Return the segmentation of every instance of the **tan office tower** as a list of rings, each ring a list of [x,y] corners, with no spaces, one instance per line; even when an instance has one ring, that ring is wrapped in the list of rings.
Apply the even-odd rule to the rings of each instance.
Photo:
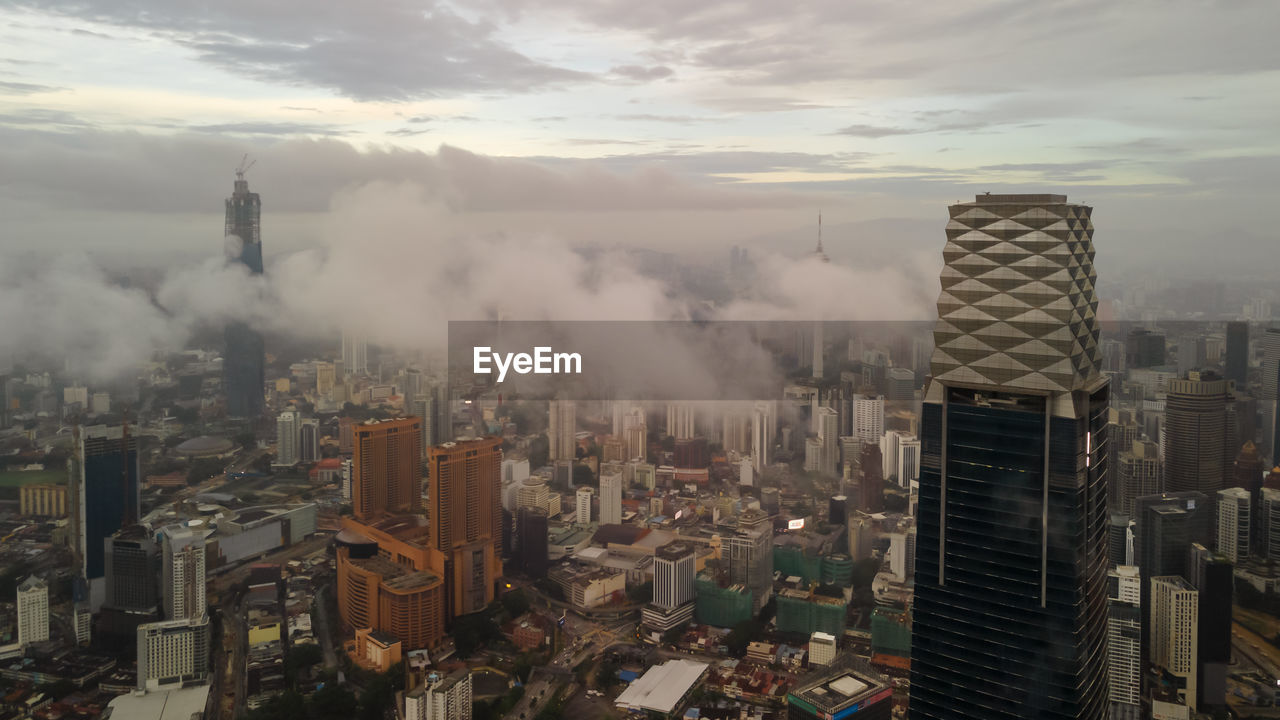
[[[428,453],[430,517],[434,545],[445,555],[445,579],[447,590],[447,617],[451,619],[481,610],[494,600],[495,582],[502,574],[501,549],[501,437],[487,437],[482,439],[466,439],[433,447]]]
[[[411,513],[421,511],[421,420],[415,417],[381,421],[370,421],[353,426],[352,498],[354,514],[358,519],[369,519],[387,513]]]

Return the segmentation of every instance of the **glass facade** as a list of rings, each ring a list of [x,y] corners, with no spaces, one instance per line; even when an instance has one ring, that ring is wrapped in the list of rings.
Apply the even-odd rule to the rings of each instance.
[[[1103,718],[1106,710],[1105,645],[1106,609],[1106,386],[1090,394],[1027,394],[947,388],[944,403],[924,405],[912,663],[911,719]],[[1066,400],[1079,417],[1063,417],[1051,411]]]

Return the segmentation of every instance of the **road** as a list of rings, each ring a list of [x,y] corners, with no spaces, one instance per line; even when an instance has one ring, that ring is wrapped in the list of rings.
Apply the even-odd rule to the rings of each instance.
[[[535,669],[529,678],[529,682],[525,687],[525,693],[513,709],[505,716],[505,720],[529,720],[537,715],[554,696],[558,687],[558,678],[549,674],[544,673],[541,669]]]
[[[325,666],[327,670],[335,670],[338,666],[338,658],[332,642],[332,637],[329,630],[327,607],[324,603],[324,596],[331,586],[326,582],[316,591],[313,606],[312,618],[313,624],[313,635],[317,636],[320,642],[324,657]]]

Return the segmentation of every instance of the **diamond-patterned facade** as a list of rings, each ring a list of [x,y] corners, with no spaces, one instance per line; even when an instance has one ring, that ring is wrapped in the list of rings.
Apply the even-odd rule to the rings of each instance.
[[[972,202],[951,206],[938,307],[939,320],[934,331],[935,348],[931,363],[932,376],[943,383],[987,384],[1020,389],[1061,392],[1085,388],[1098,376],[1101,366],[1091,215],[1092,207],[1070,203],[1062,195],[983,195]]]

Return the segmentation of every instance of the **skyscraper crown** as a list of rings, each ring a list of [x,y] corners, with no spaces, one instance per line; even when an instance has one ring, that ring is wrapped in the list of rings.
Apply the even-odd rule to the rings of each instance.
[[[1091,218],[1092,207],[1066,202],[1066,195],[985,195],[978,195],[974,202],[951,205],[935,332],[935,348],[931,363],[932,376],[940,382],[999,386],[1003,388],[1063,392],[1083,388],[1096,378],[1101,366]]]

